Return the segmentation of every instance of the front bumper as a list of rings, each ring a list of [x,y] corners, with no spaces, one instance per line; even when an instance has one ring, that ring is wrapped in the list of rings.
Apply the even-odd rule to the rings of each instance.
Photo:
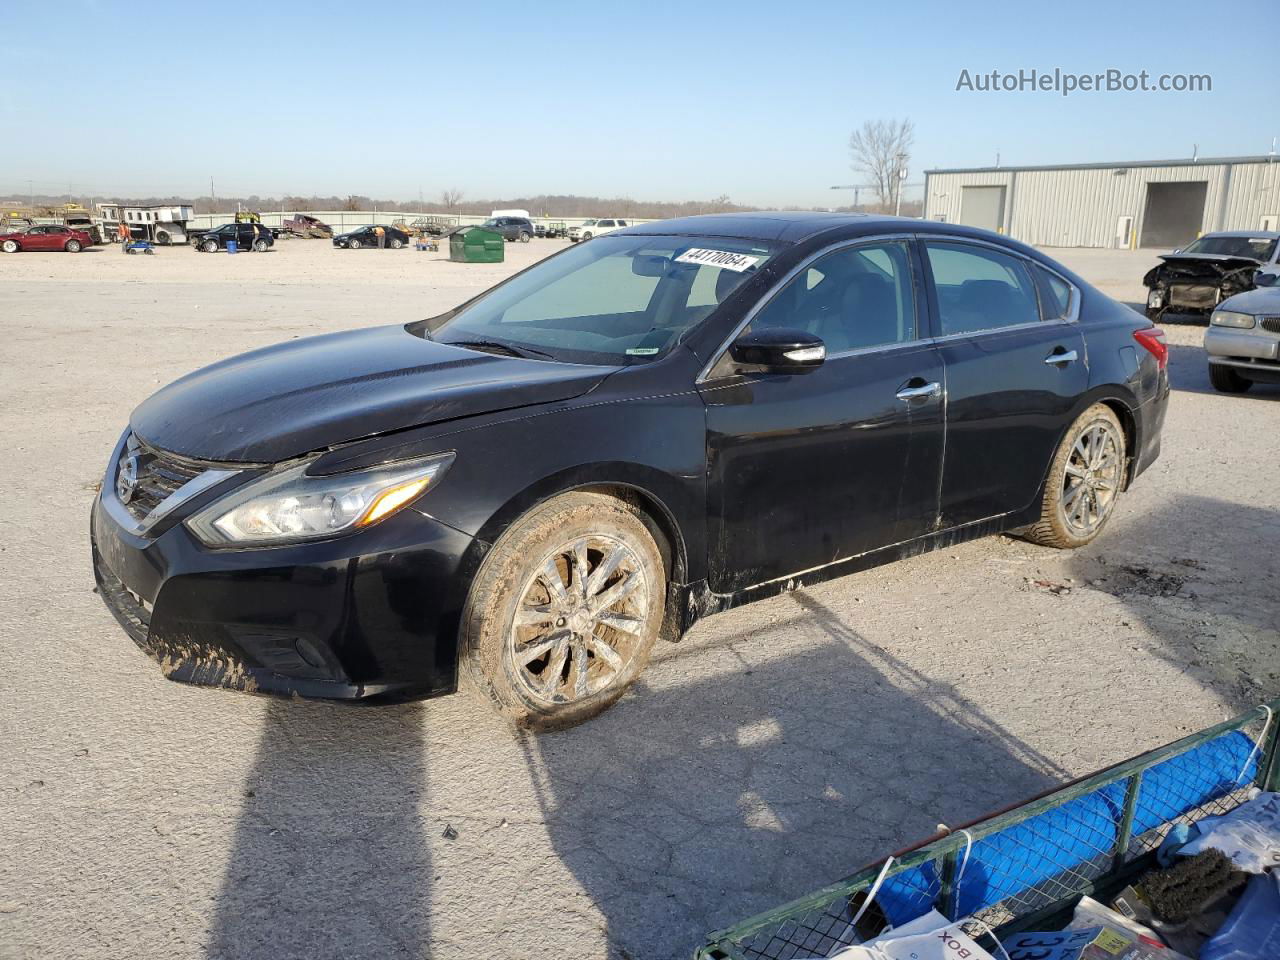
[[[106,489],[95,502],[91,520],[92,561],[100,595],[126,632],[173,680],[249,691],[341,699],[438,695],[456,689],[457,628],[478,544],[473,538],[409,508],[365,531],[333,540],[296,546],[245,550],[208,550],[178,522],[152,539],[137,536],[116,522],[102,501],[113,494]]]
[[[1280,336],[1258,327],[1246,329],[1212,326],[1205,333],[1204,344],[1209,363],[1230,366],[1246,379],[1266,383],[1280,383]]]

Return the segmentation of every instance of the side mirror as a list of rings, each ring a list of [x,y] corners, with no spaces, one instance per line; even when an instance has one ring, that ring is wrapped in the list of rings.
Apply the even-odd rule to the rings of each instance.
[[[768,328],[744,333],[730,347],[730,356],[738,363],[763,366],[771,370],[781,372],[796,372],[821,366],[826,357],[825,345],[819,337],[806,331],[783,328]]]

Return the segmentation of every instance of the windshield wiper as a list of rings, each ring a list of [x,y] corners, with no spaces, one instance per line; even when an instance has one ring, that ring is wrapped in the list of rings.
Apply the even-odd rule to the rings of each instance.
[[[471,339],[469,340],[446,341],[449,345],[484,350],[498,351],[517,358],[555,360],[554,355],[540,350],[499,341],[486,339]]]

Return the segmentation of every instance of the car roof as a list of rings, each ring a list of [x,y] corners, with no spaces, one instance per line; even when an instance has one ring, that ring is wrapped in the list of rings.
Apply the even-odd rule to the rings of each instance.
[[[1202,235],[1200,239],[1220,237],[1231,237],[1261,239],[1280,239],[1280,232],[1274,231],[1256,230],[1258,231],[1237,230],[1233,231],[1216,231]]]
[[[636,234],[669,234],[730,237],[752,240],[798,242],[841,228],[861,228],[853,232],[873,232],[887,228],[901,230],[906,223],[919,227],[936,222],[916,220],[908,218],[857,213],[834,213],[803,211],[765,211],[761,212],[715,214],[671,219],[629,227],[619,233]]]

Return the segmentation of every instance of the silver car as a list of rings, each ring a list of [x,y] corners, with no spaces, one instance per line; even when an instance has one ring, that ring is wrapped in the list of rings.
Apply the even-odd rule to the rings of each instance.
[[[1214,309],[1204,342],[1208,358],[1209,377],[1214,388],[1221,392],[1236,393],[1247,391],[1254,382],[1280,384],[1280,286],[1267,285],[1227,298]]]

